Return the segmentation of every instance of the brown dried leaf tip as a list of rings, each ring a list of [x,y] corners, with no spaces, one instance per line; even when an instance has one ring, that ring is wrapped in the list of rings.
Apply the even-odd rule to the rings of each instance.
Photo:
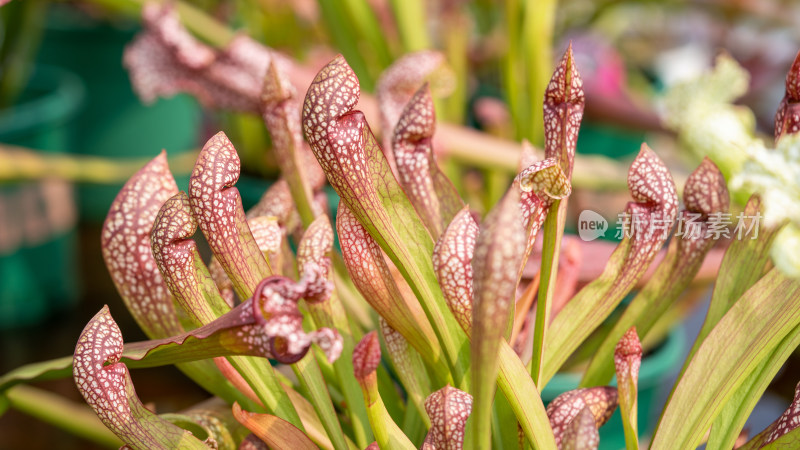
[[[448,385],[431,394],[425,401],[425,408],[431,420],[431,427],[425,439],[423,448],[434,450],[461,450],[463,446],[466,423],[472,410],[472,396],[465,392]]]
[[[104,260],[111,276],[125,304],[140,326],[150,338],[161,338],[177,334],[183,331],[178,320],[170,293],[159,270],[150,247],[150,233],[162,204],[179,191],[168,167],[166,153],[162,153],[152,160],[127,181],[113,202],[103,225],[101,243]]]
[[[442,291],[449,308],[452,312],[463,329],[469,333],[472,326],[473,276],[472,261],[479,228],[469,209],[465,207],[453,219],[435,245],[433,255],[433,266]]]
[[[555,71],[545,91],[544,108],[545,158],[553,158],[558,161],[567,178],[571,179],[574,158],[577,139],[584,108],[585,101],[581,78],[575,65],[571,43]]]
[[[638,378],[642,355],[642,347],[635,327],[631,327],[622,337],[615,348],[614,359],[618,381],[618,385],[622,385],[629,380],[633,382],[634,386],[638,385]]]
[[[153,2],[144,4],[143,13],[144,31],[125,49],[123,62],[130,75],[134,89],[143,101],[151,102],[160,97],[169,97],[181,92],[187,92],[194,96],[207,107],[258,113],[263,79],[268,67],[272,63],[287,71],[292,69],[291,62],[243,34],[237,35],[223,51],[218,51],[196,40],[181,24],[177,13],[171,5]]]
[[[376,331],[371,331],[365,335],[355,347],[353,351],[353,359],[354,375],[361,383],[369,376],[375,372],[381,360],[381,350],[379,340]]]
[[[617,389],[609,386],[578,389],[566,392],[555,398],[547,407],[547,412],[557,445],[561,443],[563,436],[570,423],[578,416],[582,409],[588,408],[594,417],[595,427],[598,428],[607,422],[616,408],[618,403]]]
[[[776,141],[785,135],[796,134],[800,129],[800,51],[796,57],[788,73],[787,72],[785,94],[778,108],[775,119],[775,139]]]

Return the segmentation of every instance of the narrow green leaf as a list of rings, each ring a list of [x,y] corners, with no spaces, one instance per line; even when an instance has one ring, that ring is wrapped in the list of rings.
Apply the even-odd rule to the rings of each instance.
[[[330,291],[321,296],[305,298],[309,313],[318,327],[326,327],[337,330],[342,337],[342,356],[333,363],[340,387],[348,405],[348,412],[354,432],[354,436],[358,446],[364,446],[373,439],[370,431],[366,408],[364,409],[358,384],[352,377],[352,352],[355,344],[345,310],[334,291]],[[332,285],[333,274],[329,255],[333,252],[334,235],[329,219],[324,215],[319,215],[307,228],[298,246],[297,255],[298,268],[304,274],[312,274],[320,270]],[[335,414],[331,414],[330,420],[335,419]],[[325,389],[323,384],[319,389]],[[340,428],[337,432],[341,434]]]
[[[619,402],[623,423],[627,450],[635,450],[639,449],[638,438],[638,378],[642,355],[642,347],[635,327],[631,327],[620,339],[614,351],[614,362],[617,379],[617,386]]]
[[[755,195],[748,200],[743,213],[743,226],[747,228],[751,227],[759,227],[757,239],[745,237],[741,239],[734,239],[726,251],[721,263],[708,311],[704,323],[686,360],[687,365],[706,337],[721,319],[740,298],[749,289],[762,277],[770,261],[770,248],[781,227],[764,227],[757,217],[762,217],[762,204],[760,198]]]
[[[525,245],[525,238],[519,202],[519,191],[511,187],[501,202],[489,213],[478,236],[472,261],[474,291],[472,317],[472,394],[476,401],[472,423],[476,448],[489,448],[491,444],[491,414],[496,380],[499,368],[499,348],[503,340],[516,293],[517,269],[520,265]]]
[[[699,270],[707,253],[715,244],[720,235],[711,232],[711,227],[719,223],[719,217],[728,211],[729,197],[724,178],[714,163],[706,157],[698,168],[688,177],[684,192],[684,202],[687,209],[679,214],[676,234],[671,241],[666,255],[644,287],[629,305],[595,352],[581,382],[581,386],[590,386],[610,382],[613,372],[611,357],[617,343],[630,327],[635,326],[641,336],[646,337],[655,324],[690,284]]]
[[[426,428],[430,428],[431,423],[424,406],[424,393],[431,391],[431,383],[422,360],[418,352],[410,346],[407,340],[398,332],[390,327],[383,318],[379,316],[380,334],[385,344],[392,365],[405,390],[409,400],[417,410]]]
[[[678,201],[673,180],[666,166],[647,145],[643,144],[640,152],[629,170],[628,183],[634,202],[629,203],[626,209],[623,239],[610,258],[601,276],[578,292],[553,321],[544,346],[544,362],[542,374],[542,385],[546,384],[575,350],[602,322],[613,310],[644,274],[666,239],[677,214]]]
[[[749,289],[717,324],[699,347],[676,386],[665,409],[653,439],[652,449],[696,446],[726,403],[752,372],[757,369],[759,363],[777,347],[785,336],[800,324],[800,304],[796,300],[800,292],[800,281],[787,278],[775,269],[772,270]]]
[[[472,262],[476,240],[478,235],[478,226],[466,208],[457,214],[437,243],[433,259],[443,292],[451,310],[469,337],[472,333],[473,268]],[[501,340],[499,350],[499,375],[497,381],[499,387],[503,392],[519,422],[528,440],[540,449],[552,449],[556,448],[541,398],[527,370],[515,352],[506,341]]]
[[[344,203],[339,203],[337,215],[337,230],[345,263],[352,280],[365,299],[388,324],[405,338],[434,369],[438,376],[445,380],[449,378],[449,367],[442,354],[441,348],[435,345],[436,336],[418,302],[407,302],[393,278],[379,246]]]
[[[260,439],[270,446],[274,448],[286,449],[290,448],[300,450],[316,450],[318,448],[305,433],[290,423],[274,415],[253,413],[242,410],[238,403],[234,403],[233,408],[233,414],[236,419],[250,430]]]
[[[398,268],[417,297],[431,324],[457,383],[462,383],[468,358],[465,354],[466,337],[448,310],[438,286],[430,259],[433,249],[433,241],[395,178],[362,113],[354,110],[360,91],[357,77],[340,55],[320,71],[308,91],[303,109],[303,123],[305,134],[330,183],[347,206]]]
[[[146,409],[136,395],[127,367],[119,361],[123,350],[123,342],[121,333],[105,305],[90,321],[81,334],[75,349],[73,375],[77,386],[89,406],[93,408],[103,423],[131,448],[142,449],[163,447],[170,448],[205,449],[207,445],[192,436],[189,432],[167,422]]]
[[[56,359],[28,364],[17,368],[0,377],[0,392],[21,383],[27,383],[46,380],[64,378],[70,376],[72,372],[72,356],[67,356]]]
[[[726,449],[734,446],[737,441],[746,422],[767,388],[788,359],[800,345],[800,324],[779,343],[775,350],[762,360],[756,368],[735,392],[713,423],[706,447],[710,449]]]
[[[354,374],[361,387],[364,400],[369,416],[370,423],[379,447],[383,449],[414,449],[414,446],[392,419],[388,412],[378,391],[378,386],[376,370],[381,361],[381,351],[377,333],[373,331],[364,336],[356,346],[353,352],[353,362]]]

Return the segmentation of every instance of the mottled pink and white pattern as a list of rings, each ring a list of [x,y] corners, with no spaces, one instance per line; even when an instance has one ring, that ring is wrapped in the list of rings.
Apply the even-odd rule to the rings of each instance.
[[[250,296],[255,285],[270,273],[269,267],[254,238],[248,224],[238,189],[234,186],[239,177],[241,164],[237,152],[224,133],[220,132],[208,141],[199,154],[190,179],[188,195],[191,204],[192,212],[211,249],[231,280],[236,291],[243,298]]]
[[[578,389],[566,392],[555,398],[547,407],[547,412],[553,432],[556,444],[560,445],[564,434],[570,424],[581,412],[584,408],[588,408],[594,418],[595,428],[598,428],[607,422],[617,407],[618,399],[616,388],[608,386]]]
[[[422,448],[432,450],[459,450],[463,448],[466,423],[472,411],[472,398],[468,393],[448,385],[432,393],[425,401],[425,408],[431,420],[431,427],[426,437]]]
[[[364,336],[354,348],[353,353],[353,365],[355,377],[360,381],[365,379],[376,371],[381,359],[381,352],[380,343],[376,331],[371,331]]]
[[[599,434],[592,411],[587,407],[583,407],[577,416],[570,421],[563,433],[559,450],[594,450],[598,448],[600,440]]]
[[[414,95],[403,110],[394,129],[392,144],[396,165],[398,180],[434,239],[438,238],[449,222],[464,205],[458,193],[446,175],[439,169],[434,155],[432,139],[435,131],[435,114],[433,101],[427,84],[424,84]]]
[[[473,272],[472,261],[479,228],[468,208],[464,208],[453,219],[435,245],[433,256],[433,266],[442,291],[449,308],[461,326],[467,334],[471,334],[472,322],[473,283]]]
[[[545,91],[544,106],[544,126],[545,158],[553,158],[557,160],[568,180],[571,180],[576,145],[585,103],[585,99],[580,75],[577,69],[570,44],[557,67]]]
[[[181,92],[189,92],[207,107],[258,113],[260,108],[259,99],[265,74],[270,64],[275,63],[281,70],[292,71],[292,64],[288,59],[265,47],[243,34],[237,35],[223,51],[217,51],[195,39],[181,24],[177,13],[172,6],[153,2],[144,4],[143,13],[144,30],[124,51],[123,62],[130,76],[135,91],[144,102],[152,102],[161,97],[169,97]]]
[[[114,283],[126,306],[143,331],[151,338],[161,338],[181,333],[183,329],[178,321],[172,298],[156,263],[150,244],[150,233],[161,205],[179,191],[167,164],[166,152],[163,152],[152,160],[128,180],[112,203],[101,232],[101,244],[104,261]]]
[[[786,83],[785,94],[778,108],[775,118],[775,126],[774,132],[776,141],[785,135],[796,134],[800,129],[800,51],[794,61],[787,74]]]
[[[127,367],[119,361],[123,350],[123,339],[119,328],[111,316],[108,307],[104,306],[90,321],[81,333],[76,346],[73,359],[73,376],[78,389],[88,404],[95,412],[103,423],[126,444],[136,448],[163,448],[179,446],[184,439],[193,439],[188,432],[160,418],[146,409],[136,395]]]

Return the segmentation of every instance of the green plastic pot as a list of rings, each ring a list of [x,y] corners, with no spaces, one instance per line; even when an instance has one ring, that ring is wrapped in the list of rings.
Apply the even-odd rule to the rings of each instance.
[[[0,184],[0,203],[5,213],[0,213],[0,227],[2,231],[0,242],[0,329],[34,324],[51,314],[69,307],[77,301],[79,292],[78,276],[74,262],[77,258],[77,240],[75,226],[75,209],[72,188],[67,182],[55,180]],[[52,67],[38,66],[15,106],[0,111],[0,142],[53,152],[69,151],[71,123],[82,103],[83,87],[79,79],[69,72]]]
[[[680,326],[673,329],[666,340],[650,354],[644,357],[641,364],[639,376],[638,403],[638,424],[640,439],[647,438],[653,430],[657,422],[661,407],[661,401],[670,387],[668,383],[674,375],[680,369],[686,341],[683,330]],[[621,416],[618,407],[610,420],[600,430],[600,443],[599,450],[616,450],[625,449],[625,440]],[[547,404],[553,400],[560,394],[577,388],[582,375],[573,373],[559,373],[547,384],[541,394],[543,401]],[[610,384],[616,387],[616,378]]]
[[[52,5],[38,58],[39,61],[64,67],[76,73],[83,81],[87,88],[86,104],[76,120],[76,132],[75,152],[80,154],[118,158],[155,157],[163,148],[172,156],[197,148],[201,121],[201,110],[190,96],[181,95],[168,99],[161,99],[151,105],[143,105],[133,92],[129,78],[122,64],[124,47],[133,39],[139,29],[138,24],[126,23],[113,25],[90,18],[69,5]],[[114,198],[125,182],[111,185],[80,185],[77,190],[81,220],[98,223],[103,221]],[[185,190],[188,181],[188,174],[175,173],[179,186]]]

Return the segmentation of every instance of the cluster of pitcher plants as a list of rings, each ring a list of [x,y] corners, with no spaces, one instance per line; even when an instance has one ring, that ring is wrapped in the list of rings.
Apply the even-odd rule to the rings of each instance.
[[[628,171],[627,229],[599,277],[576,292],[559,261],[577,141],[584,105],[581,77],[569,48],[561,59],[544,93],[544,152],[528,146],[520,157],[520,171],[501,200],[482,218],[470,210],[439,166],[435,155],[434,88],[442,76],[443,57],[430,51],[408,55],[393,65],[378,82],[381,140],[377,139],[359,107],[359,81],[343,56],[336,57],[320,70],[301,98],[295,63],[241,35],[224,50],[210,49],[181,28],[171,8],[151,5],[145,8],[146,31],[126,51],[125,61],[137,92],[146,100],[186,90],[211,107],[260,113],[269,132],[282,175],[247,212],[236,187],[241,165],[234,146],[222,131],[210,139],[200,152],[186,193],[178,190],[163,152],[135,174],[115,199],[102,230],[103,256],[125,306],[151,340],[126,343],[112,316],[125,313],[104,307],[85,325],[72,356],[20,368],[0,378],[0,391],[21,383],[71,374],[87,403],[111,431],[129,448],[322,448],[327,449],[598,448],[598,430],[619,406],[629,450],[647,441],[653,449],[694,448],[706,441],[709,448],[787,448],[800,445],[800,392],[780,419],[750,439],[742,431],[749,413],[800,340],[800,283],[771,266],[768,249],[781,226],[761,227],[756,233],[730,242],[719,269],[707,317],[651,437],[637,427],[637,389],[644,339],[693,279],[717,239],[708,231],[714,217],[730,211],[725,178],[708,158],[686,179],[680,202],[673,178],[663,161],[645,143]],[[142,405],[127,370],[173,364],[215,397],[182,413],[157,414]],[[539,393],[588,338],[594,335],[639,283],[641,287],[611,326],[605,326],[590,360],[584,361],[581,385],[545,405]],[[800,63],[787,76],[787,97],[777,115],[779,140],[797,130],[796,100]],[[522,273],[539,234],[542,244],[538,289],[521,286]],[[204,261],[194,239],[198,227],[214,256]],[[744,217],[758,217],[762,207],[756,194],[744,206]],[[335,219],[330,218],[326,181],[339,196]],[[534,313],[519,309],[525,297],[536,296]],[[660,251],[666,253],[647,280],[644,276]]]

